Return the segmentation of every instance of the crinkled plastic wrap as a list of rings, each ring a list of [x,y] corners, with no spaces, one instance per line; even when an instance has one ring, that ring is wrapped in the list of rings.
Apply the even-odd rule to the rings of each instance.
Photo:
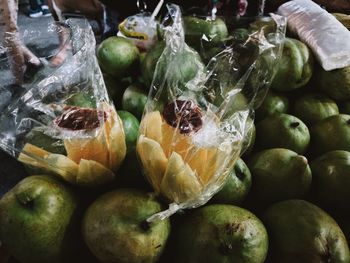
[[[126,153],[125,137],[121,121],[113,105],[109,99],[95,55],[95,40],[92,30],[86,21],[77,23],[68,20],[66,26],[70,33],[69,44],[71,49],[67,54],[65,61],[58,67],[45,66],[34,76],[31,83],[27,83],[25,91],[18,97],[13,98],[7,108],[0,115],[0,147],[8,153],[31,168],[32,172],[54,174],[73,184],[91,187],[103,184],[112,180]]]
[[[278,10],[279,14],[288,18],[288,26],[292,32],[295,32],[301,40],[307,44],[313,51],[323,68],[327,71],[350,66],[350,31],[344,26],[332,15],[311,0],[293,0],[281,5]]]
[[[235,22],[231,29],[228,23],[228,38],[212,47],[220,50],[217,54],[212,56],[207,65],[202,62],[203,58],[208,58],[208,54],[199,54],[185,43],[183,20],[178,5],[168,5],[169,14],[163,23],[165,48],[157,63],[148,100],[140,126],[140,133],[137,144],[137,152],[145,175],[157,193],[170,203],[169,209],[151,217],[149,221],[166,218],[181,209],[197,207],[206,203],[223,185],[229,172],[245,149],[250,139],[248,135],[253,122],[253,108],[259,104],[266,93],[274,74],[274,68],[281,54],[283,38],[285,34],[286,20],[279,16],[257,20],[252,19],[244,23],[245,29]],[[206,41],[211,37],[202,37]]]

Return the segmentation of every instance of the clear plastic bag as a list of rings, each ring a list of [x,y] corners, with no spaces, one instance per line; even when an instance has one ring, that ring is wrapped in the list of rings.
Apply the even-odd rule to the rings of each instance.
[[[294,0],[281,5],[278,10],[278,13],[288,18],[288,28],[294,33],[296,33],[299,38],[310,47],[324,70],[329,71],[350,66],[350,31],[338,21],[335,16],[329,13],[314,2],[310,0]]]
[[[140,127],[140,134],[137,144],[137,152],[145,175],[157,193],[170,203],[169,209],[151,217],[149,221],[166,218],[181,209],[198,207],[206,203],[223,185],[229,172],[245,149],[250,139],[248,135],[253,122],[253,110],[262,100],[274,75],[274,68],[281,54],[286,24],[286,20],[282,17],[273,15],[272,18],[256,18],[248,20],[227,21],[228,33],[222,41],[211,41],[217,38],[215,34],[200,36],[199,53],[186,44],[182,17],[179,7],[175,5],[167,5],[169,12],[162,25],[164,36],[164,50],[157,63],[151,88]],[[242,31],[237,28],[243,29],[247,34],[242,37]],[[205,67],[203,60],[209,61]],[[211,49],[218,51],[213,55]]]
[[[26,83],[24,91],[21,95],[12,98],[9,104],[2,112],[0,118],[0,147],[8,153],[27,165],[35,172],[54,174],[73,184],[84,186],[97,186],[111,181],[124,158],[126,153],[125,137],[121,121],[113,105],[108,96],[101,72],[95,54],[95,39],[89,24],[84,20],[68,20],[65,27],[69,32],[69,44],[71,48],[66,55],[64,62],[58,67],[45,66],[33,77],[31,82]]]

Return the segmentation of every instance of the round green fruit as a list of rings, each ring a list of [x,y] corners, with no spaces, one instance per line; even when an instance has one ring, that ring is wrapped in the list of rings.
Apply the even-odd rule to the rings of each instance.
[[[185,16],[183,19],[185,34],[185,39],[186,43],[197,50],[201,51],[201,47],[209,48],[217,45],[223,42],[228,36],[228,31],[227,27],[225,23],[221,18],[217,18],[213,20],[212,19],[195,17],[196,16]]]
[[[342,114],[331,116],[319,122],[312,126],[310,130],[311,138],[311,150],[314,155],[319,155],[330,151],[337,150],[341,150],[350,151],[350,115]]]
[[[293,198],[301,198],[306,195],[310,187],[312,179],[312,176],[308,161],[305,157],[287,149],[279,148],[274,148],[263,151],[256,154],[248,161],[248,166],[253,178],[252,189],[251,191],[257,201],[266,204],[288,199]]]
[[[170,224],[169,219],[160,220],[153,223],[147,223],[146,220],[154,214],[162,210],[161,204],[157,201],[153,195],[141,191],[129,189],[120,189],[105,194],[99,198],[89,207],[84,216],[82,228],[84,238],[86,243],[95,256],[102,262],[109,262],[128,263],[133,262],[137,263],[146,262],[152,263],[157,261],[165,247],[170,231]]]
[[[270,115],[277,113],[287,113],[289,108],[289,102],[287,97],[281,94],[277,93],[274,92],[270,90],[260,107],[256,110],[256,120],[261,120]]]
[[[279,63],[275,77],[272,82],[271,88],[278,91],[288,91],[303,87],[308,83],[311,78],[313,70],[313,58],[311,52],[305,44],[298,40],[290,38],[286,38],[284,42],[283,54]]]
[[[138,137],[139,131],[139,126],[140,124],[138,120],[135,116],[130,113],[126,111],[118,111],[118,114],[122,121],[124,130],[126,143],[127,149],[127,153],[131,152],[131,151],[135,150],[136,146],[136,142]]]
[[[15,259],[23,263],[55,263],[76,262],[73,256],[78,251],[76,239],[80,232],[76,233],[76,229],[79,229],[76,220],[76,214],[78,202],[76,196],[64,185],[60,182],[48,176],[31,176],[25,178],[0,199],[0,239],[6,246]]]
[[[270,241],[269,258],[269,262],[298,263],[325,262],[329,262],[346,263],[350,262],[350,257],[348,245],[345,236],[335,220],[320,208],[306,201],[300,200],[288,200],[274,204],[264,213],[263,220],[268,232]]]
[[[313,190],[316,200],[322,205],[328,208],[336,208],[342,211],[348,210],[348,201],[350,198],[350,152],[338,150],[326,153],[311,162],[310,166],[313,174]]]
[[[223,187],[212,199],[213,203],[226,204],[238,205],[243,202],[250,190],[252,182],[251,174],[247,166],[241,158],[236,163],[233,169],[229,174],[226,182]]]
[[[304,122],[308,125],[313,124],[330,116],[339,114],[339,110],[337,104],[331,99],[324,95],[317,93],[311,93],[303,96],[296,100],[294,107],[293,113]]]
[[[259,219],[253,214],[245,209],[230,205],[217,205],[207,205],[192,212],[184,219],[182,224],[179,224],[175,233],[176,249],[175,247],[176,262],[188,263],[193,262],[220,263],[263,263],[266,257],[268,248],[268,237],[265,228]]]
[[[98,48],[97,53],[97,57],[101,68],[105,72],[117,78],[129,76],[133,74],[139,64],[139,50],[131,41],[126,38],[114,36],[103,41]]]
[[[71,106],[75,106],[87,108],[96,108],[96,98],[95,100],[93,93],[92,95],[90,91],[83,91],[72,94],[65,102],[66,104]]]
[[[256,131],[257,135],[256,140],[256,144],[259,149],[280,148],[286,148],[301,154],[305,152],[309,145],[310,139],[310,134],[308,129],[306,125],[299,119],[291,115],[285,114],[274,114],[267,117],[261,121],[256,125]]]
[[[157,65],[158,75],[154,77],[158,78],[162,78],[166,74],[169,81],[175,81],[181,89],[185,84],[191,80],[197,75],[199,70],[203,70],[204,66],[198,53],[193,49],[178,53],[176,57],[176,61],[169,61],[169,63],[173,63],[177,67],[173,67],[169,72],[169,65],[165,59],[159,60],[162,54],[165,47],[165,42],[159,42],[154,48],[147,53],[141,65],[141,70],[143,79],[145,83],[148,88],[150,87],[153,80],[155,71]]]
[[[350,66],[343,68],[330,71],[326,71],[319,67],[318,67],[316,82],[322,91],[330,97],[335,100],[343,101],[350,100]]]
[[[122,109],[131,113],[140,120],[142,116],[148,97],[146,92],[143,90],[139,84],[133,84],[128,87],[127,88],[124,93],[122,99]]]

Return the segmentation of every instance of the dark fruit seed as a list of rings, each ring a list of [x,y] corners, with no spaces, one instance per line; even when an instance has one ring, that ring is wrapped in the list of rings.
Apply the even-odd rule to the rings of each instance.
[[[100,125],[100,121],[103,117],[105,122],[107,118],[106,112],[88,108],[82,108],[74,106],[68,106],[64,108],[64,111],[61,116],[57,117],[54,122],[58,127],[67,129],[75,131],[80,130],[90,130],[98,128]]]
[[[177,100],[167,105],[166,105],[162,113],[163,117],[168,124],[174,128],[178,128],[181,134],[188,134],[192,132],[196,132],[201,129],[203,124],[202,120],[202,116],[200,108],[192,101],[187,101]]]
[[[295,128],[299,126],[301,124],[298,122],[294,122],[290,124],[291,129],[292,128]]]

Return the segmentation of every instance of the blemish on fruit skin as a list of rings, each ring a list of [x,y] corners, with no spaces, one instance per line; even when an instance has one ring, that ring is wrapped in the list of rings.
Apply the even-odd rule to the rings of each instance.
[[[193,102],[189,100],[186,101],[182,100],[177,100],[165,106],[162,114],[165,121],[171,126],[179,129],[180,134],[188,134],[192,132],[196,132],[200,130],[203,126],[202,115],[200,108]]]
[[[301,124],[298,122],[292,122],[290,125],[291,128],[296,128]]]

